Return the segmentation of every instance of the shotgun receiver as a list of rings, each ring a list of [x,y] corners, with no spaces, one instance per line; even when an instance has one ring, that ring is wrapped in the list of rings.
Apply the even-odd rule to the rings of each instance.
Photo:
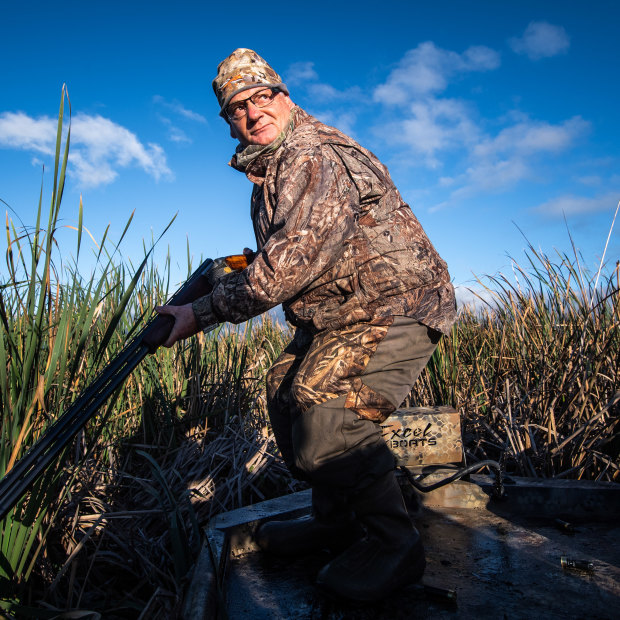
[[[9,512],[43,472],[110,396],[149,353],[154,353],[161,344],[166,341],[174,325],[174,318],[169,315],[155,315],[146,325],[101,372],[91,384],[82,392],[65,412],[51,425],[41,437],[0,481],[0,521]],[[233,255],[225,257],[205,260],[173,296],[167,301],[168,305],[180,306],[189,303],[211,292],[217,280],[231,273],[243,270],[251,259],[250,255]],[[204,331],[214,329],[215,324]]]

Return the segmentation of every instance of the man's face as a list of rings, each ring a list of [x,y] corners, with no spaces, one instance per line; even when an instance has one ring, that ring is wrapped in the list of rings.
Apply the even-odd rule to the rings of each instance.
[[[229,119],[232,137],[240,141],[243,146],[254,145],[267,145],[275,140],[288,124],[290,113],[294,105],[289,96],[279,92],[268,106],[261,108],[257,107],[247,100],[256,93],[265,89],[265,87],[258,87],[240,92],[231,99],[229,105],[246,99],[246,114],[239,120]]]

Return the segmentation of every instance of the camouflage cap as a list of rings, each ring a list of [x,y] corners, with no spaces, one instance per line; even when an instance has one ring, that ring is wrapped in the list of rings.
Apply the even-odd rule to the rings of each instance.
[[[217,76],[212,82],[212,86],[221,108],[220,115],[225,116],[224,110],[233,96],[242,91],[260,86],[277,87],[288,96],[288,91],[281,78],[264,59],[252,50],[244,48],[238,48],[218,65]]]

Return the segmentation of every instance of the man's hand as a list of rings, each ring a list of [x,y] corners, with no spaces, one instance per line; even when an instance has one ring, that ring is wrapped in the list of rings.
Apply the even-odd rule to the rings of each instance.
[[[171,316],[176,320],[167,340],[161,345],[168,348],[179,340],[187,338],[199,332],[200,330],[191,303],[179,306],[166,305],[154,307],[159,314],[166,314]]]

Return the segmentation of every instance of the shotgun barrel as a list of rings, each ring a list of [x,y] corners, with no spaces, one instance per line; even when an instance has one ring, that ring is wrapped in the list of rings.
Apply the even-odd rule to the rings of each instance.
[[[172,315],[155,315],[140,332],[122,349],[58,419],[46,430],[44,434],[4,476],[0,481],[0,521],[13,508],[52,462],[58,457],[79,431],[149,353],[154,353],[168,337],[174,324]],[[230,273],[241,270],[247,266],[249,256],[234,255],[216,259],[206,259],[200,266],[168,301],[167,305],[180,306],[191,302],[211,292],[214,282]]]

